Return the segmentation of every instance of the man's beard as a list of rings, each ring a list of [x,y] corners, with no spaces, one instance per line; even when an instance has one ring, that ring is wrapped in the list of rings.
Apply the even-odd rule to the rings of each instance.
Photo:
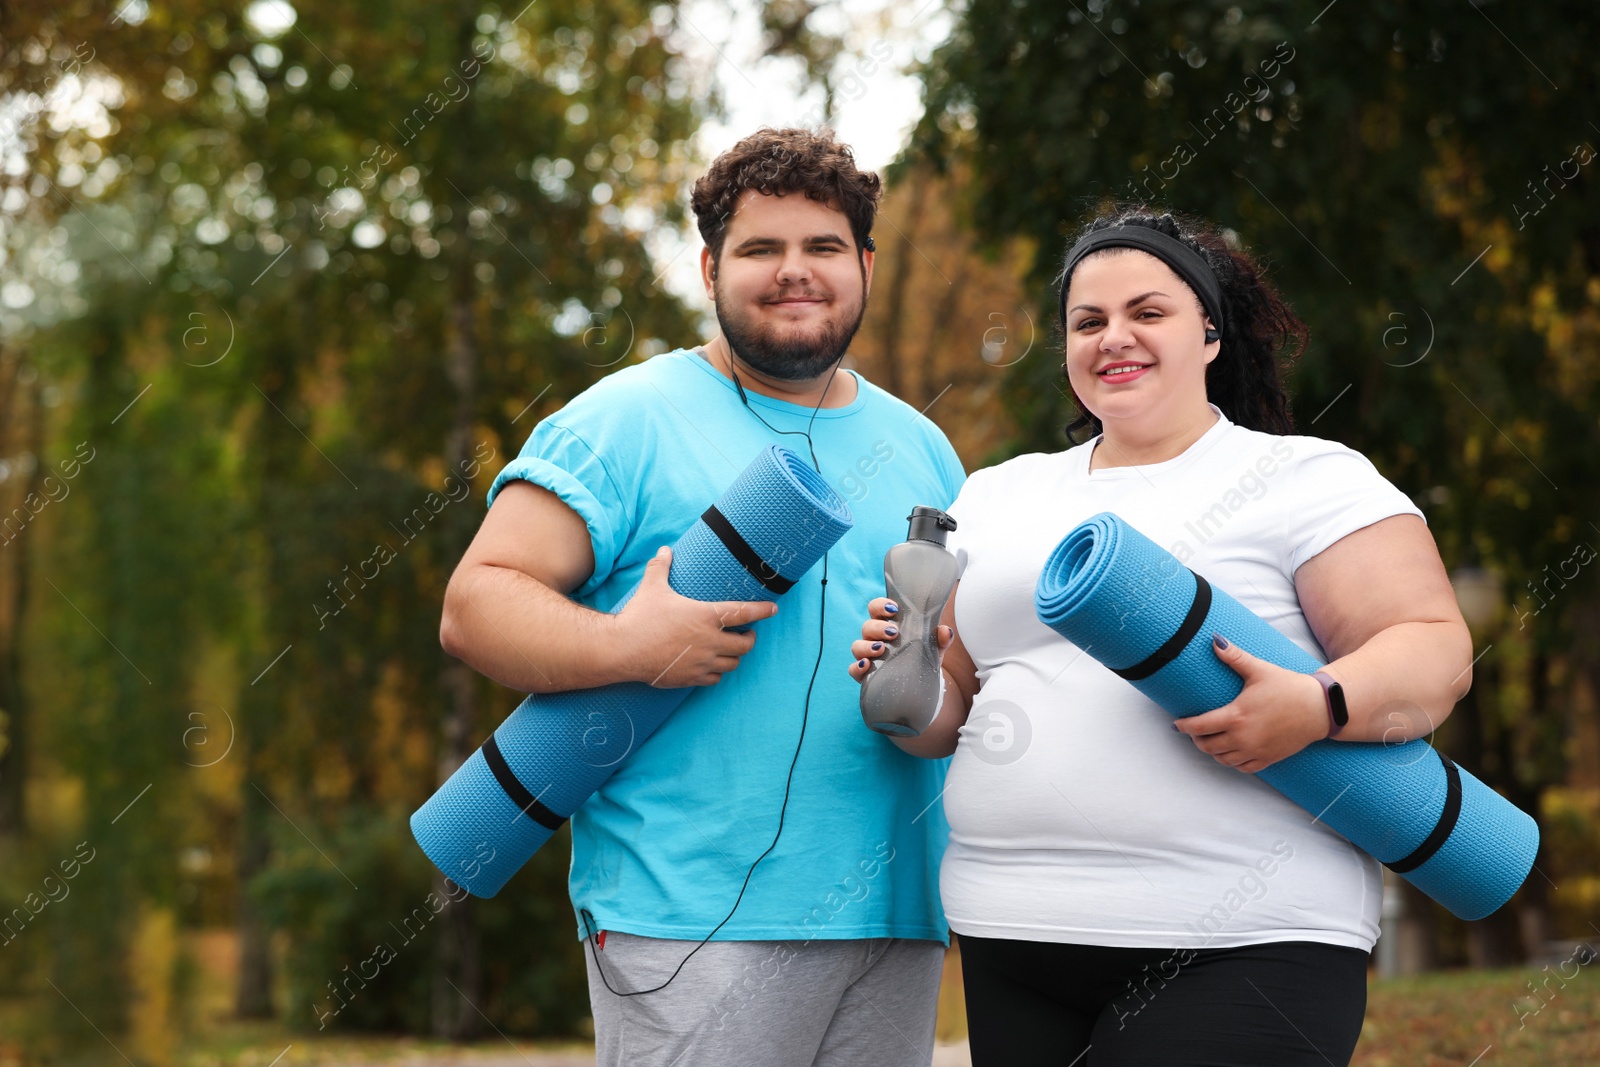
[[[860,326],[865,312],[865,295],[853,321],[827,320],[818,333],[779,340],[778,330],[770,324],[763,325],[725,313],[720,287],[716,292],[715,311],[722,333],[734,355],[748,366],[766,377],[779,381],[798,382],[814,380],[827,371],[843,357]]]

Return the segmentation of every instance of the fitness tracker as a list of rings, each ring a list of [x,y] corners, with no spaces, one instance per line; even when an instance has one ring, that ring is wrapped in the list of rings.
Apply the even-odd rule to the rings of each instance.
[[[1319,670],[1312,675],[1319,683],[1324,691],[1330,723],[1330,727],[1326,737],[1331,738],[1337,736],[1348,722],[1348,710],[1341,684],[1323,671]]]

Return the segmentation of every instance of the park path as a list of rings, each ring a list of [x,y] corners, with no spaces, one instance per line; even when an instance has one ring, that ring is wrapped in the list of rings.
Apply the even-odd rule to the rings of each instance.
[[[342,1067],[452,1067],[595,1067],[593,1051],[574,1050],[568,1051],[517,1050],[499,1054],[468,1053],[454,1054],[431,1051],[425,1054],[419,1052],[399,1057],[386,1057],[380,1061],[342,1061]],[[966,1041],[955,1044],[936,1046],[931,1067],[971,1067],[971,1060]]]

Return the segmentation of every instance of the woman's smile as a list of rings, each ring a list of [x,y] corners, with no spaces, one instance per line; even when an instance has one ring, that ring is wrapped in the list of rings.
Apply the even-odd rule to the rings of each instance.
[[[1096,373],[1105,382],[1116,384],[1123,384],[1136,380],[1144,375],[1147,370],[1151,368],[1154,364],[1123,361],[1109,365]]]

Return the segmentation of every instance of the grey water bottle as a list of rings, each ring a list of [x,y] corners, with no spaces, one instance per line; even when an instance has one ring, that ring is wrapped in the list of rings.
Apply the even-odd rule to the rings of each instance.
[[[957,560],[945,547],[947,533],[957,528],[954,519],[938,509],[918,505],[909,517],[908,540],[888,550],[884,563],[886,596],[900,608],[894,622],[900,632],[864,679],[859,703],[865,724],[877,732],[899,736],[918,736],[933,722],[938,712],[941,672],[937,633],[940,617],[957,580]]]

